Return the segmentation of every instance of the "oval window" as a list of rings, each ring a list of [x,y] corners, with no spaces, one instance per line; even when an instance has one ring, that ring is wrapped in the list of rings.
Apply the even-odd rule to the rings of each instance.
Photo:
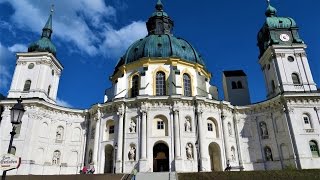
[[[28,69],[33,69],[34,67],[34,63],[30,63],[28,66]]]
[[[292,56],[288,56],[288,58],[287,58],[289,62],[293,62],[294,61],[294,57]]]

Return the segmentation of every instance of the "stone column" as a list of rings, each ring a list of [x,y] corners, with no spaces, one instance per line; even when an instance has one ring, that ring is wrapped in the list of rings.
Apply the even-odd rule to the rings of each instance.
[[[200,111],[198,108],[197,112],[198,116],[197,115],[198,121],[199,128],[198,126],[198,128],[200,137],[199,138],[200,158],[199,156],[201,163],[201,171],[205,171],[204,167],[205,167],[207,159],[206,156],[206,151],[208,151],[208,147],[206,147],[205,138],[206,140],[206,132],[207,128],[206,125],[206,121],[202,119],[202,115],[203,111],[202,108]]]
[[[175,147],[174,145],[175,153],[175,171],[183,171],[183,161],[181,155],[181,149],[180,132],[179,114],[179,113],[178,109],[173,109],[173,113],[174,127],[174,140]]]
[[[118,129],[117,144],[118,148],[116,154],[116,173],[122,173],[122,162],[123,146],[123,116],[123,112],[124,111],[120,110],[117,112],[118,118]]]
[[[147,149],[146,145],[147,137],[146,138],[147,131],[146,122],[147,124],[146,119],[146,112],[144,111],[141,112],[142,116],[142,120],[141,124],[142,122],[141,135],[141,159],[146,160],[147,154],[146,147]]]
[[[94,145],[93,158],[93,162],[96,170],[97,168],[97,171],[99,167],[98,166],[98,158],[99,148],[99,144],[100,138],[99,140],[100,126],[101,116],[100,109],[98,109],[97,112],[96,117],[94,119],[96,120],[95,129]],[[90,163],[92,162],[87,162]]]
[[[181,159],[181,147],[180,138],[179,133],[180,135],[180,128],[179,119],[178,115],[179,117],[179,112],[178,110],[174,110],[174,130],[175,136],[174,134],[175,140],[175,158],[177,159]]]
[[[147,114],[145,110],[142,110],[141,113],[142,118],[140,119],[142,120],[141,123],[141,154],[139,164],[139,168],[140,172],[146,172],[148,171],[147,160],[147,119]]]
[[[226,119],[225,114],[224,116],[222,112],[221,115],[221,117],[223,128],[224,143],[225,145],[226,161],[227,161],[231,159],[230,156],[231,147],[230,147],[229,143],[228,122]]]

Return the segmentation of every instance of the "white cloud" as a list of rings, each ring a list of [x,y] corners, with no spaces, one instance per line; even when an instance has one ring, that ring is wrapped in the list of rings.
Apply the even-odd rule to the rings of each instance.
[[[3,46],[0,41],[0,90],[3,90],[8,88],[10,80],[11,80],[10,67],[9,69],[8,63],[9,59],[12,59],[14,57],[12,53],[4,46]]]
[[[105,32],[105,40],[100,47],[100,51],[104,53],[104,55],[111,57],[113,57],[120,56],[128,47],[132,43],[140,38],[144,37],[147,33],[144,22],[139,21],[137,22],[132,22],[130,25],[126,26],[119,30],[115,30],[111,28],[107,29]]]
[[[65,107],[72,108],[73,106],[69,103],[61,99],[57,98],[56,102],[57,104],[57,105]]]
[[[26,52],[28,48],[27,47],[26,45],[22,44],[14,44],[14,45],[8,48],[10,52],[14,53],[19,52]]]
[[[110,57],[115,57],[120,56],[123,52],[133,41],[142,37],[146,34],[145,24],[140,21],[134,22],[116,30],[111,25],[116,16],[116,9],[113,7],[106,4],[104,0],[70,0],[66,1],[55,1],[55,9],[53,21],[53,36],[67,43],[72,43],[76,46],[78,50],[92,56],[101,54]],[[29,30],[36,33],[40,36],[41,30],[47,20],[49,12],[49,1],[39,1],[35,2],[34,0],[2,0],[11,4],[15,11],[10,20],[19,28],[23,30]],[[111,48],[106,50],[105,48]]]

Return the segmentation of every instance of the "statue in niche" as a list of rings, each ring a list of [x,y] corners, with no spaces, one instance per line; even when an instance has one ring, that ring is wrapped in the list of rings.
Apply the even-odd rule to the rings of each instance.
[[[186,149],[186,153],[188,161],[189,160],[193,160],[193,151],[192,144],[190,143],[188,145],[187,143]]]
[[[131,133],[135,133],[136,131],[136,124],[132,119],[129,125],[129,132]]]
[[[93,153],[91,149],[89,152],[89,161],[87,162],[91,163],[93,158]]]
[[[235,149],[232,147],[231,150],[231,159],[232,161],[236,161]]]
[[[135,152],[136,150],[134,146],[131,146],[130,151],[129,149],[129,154],[128,154],[130,162],[131,161],[135,161],[136,152],[135,154]]]
[[[191,126],[191,121],[190,123],[191,119],[188,117],[186,117],[185,124],[185,131],[187,132],[191,132],[192,131]]]
[[[269,161],[273,161],[272,153],[270,148],[266,147],[265,150],[266,160]]]
[[[63,129],[64,131],[63,127],[59,126],[57,129],[56,134],[56,140],[62,140],[63,138]]]
[[[261,136],[263,137],[267,137],[268,136],[268,132],[267,127],[265,122],[261,122],[260,124]]]
[[[232,136],[232,128],[231,123],[228,123],[228,130],[229,136]]]
[[[52,164],[55,165],[59,165],[60,163],[60,159],[61,153],[59,151],[55,151],[53,155]]]
[[[93,139],[95,138],[95,127],[92,127],[91,132],[91,136],[90,134],[92,140]]]

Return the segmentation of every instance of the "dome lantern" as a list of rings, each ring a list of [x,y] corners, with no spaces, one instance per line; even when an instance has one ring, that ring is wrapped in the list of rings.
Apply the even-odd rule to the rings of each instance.
[[[155,7],[156,10],[149,19],[147,23],[146,23],[149,35],[152,34],[158,35],[167,34],[171,34],[172,29],[174,25],[173,21],[171,19],[165,11],[164,13],[163,6],[161,0],[158,0],[158,1]]]

